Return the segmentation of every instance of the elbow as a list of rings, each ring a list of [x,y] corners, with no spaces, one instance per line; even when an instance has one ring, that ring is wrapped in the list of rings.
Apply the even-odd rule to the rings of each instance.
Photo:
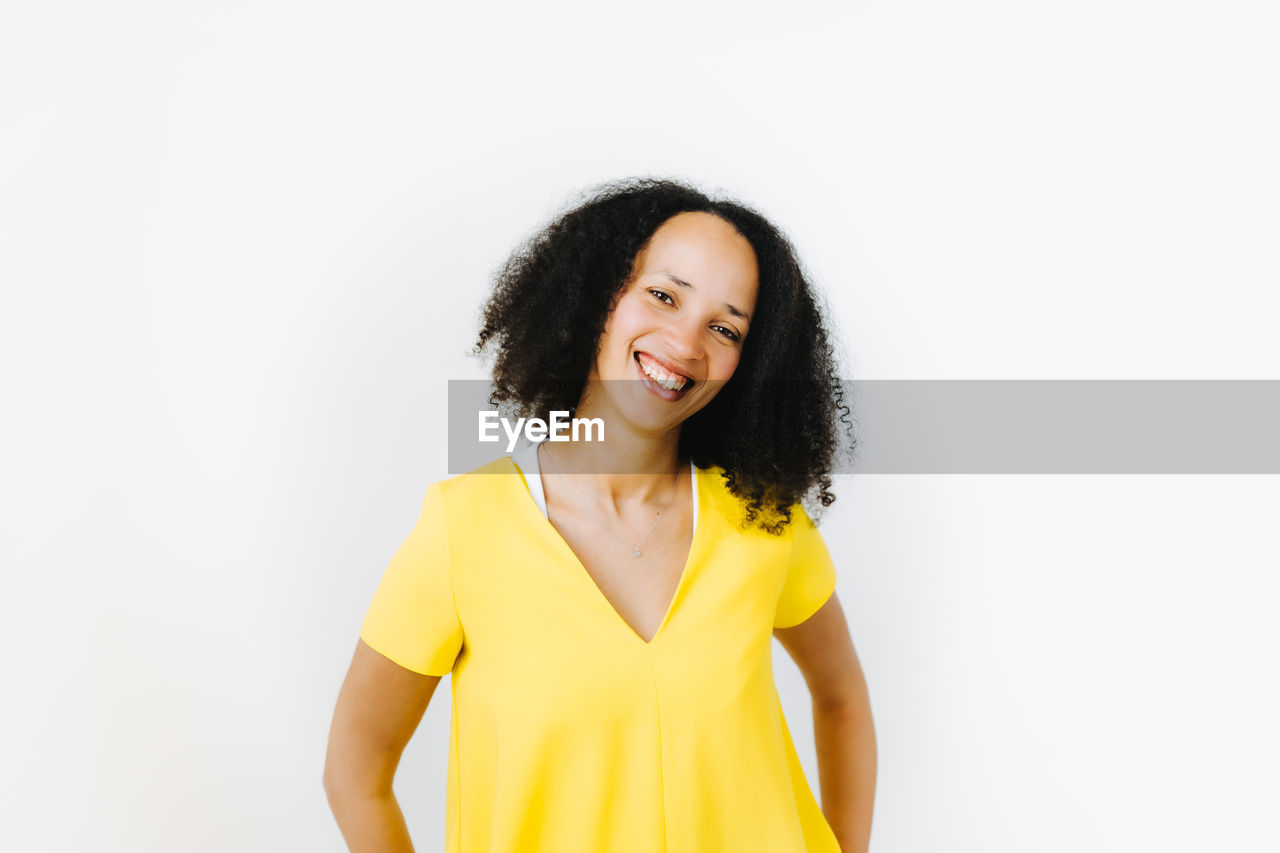
[[[860,716],[871,717],[869,690],[860,666],[855,661],[848,666],[834,672],[828,673],[824,678],[806,678],[811,696],[814,712],[846,716]]]
[[[860,678],[851,678],[823,690],[816,690],[811,687],[812,706],[815,713],[852,717],[870,717],[871,713],[869,695],[864,681]]]
[[[870,718],[870,712],[869,705],[861,698],[854,696],[832,696],[820,699],[815,696],[812,703],[813,712],[818,715],[854,719]]]
[[[348,813],[354,805],[370,797],[369,793],[361,790],[352,783],[351,776],[335,772],[327,767],[322,776],[322,786],[331,811],[336,817]]]
[[[391,793],[392,785],[391,771],[387,771],[385,765],[371,766],[359,761],[349,760],[339,760],[331,755],[326,761],[322,776],[322,786],[331,807],[336,808],[339,804],[366,800],[385,796]]]
[[[326,759],[325,765],[322,773],[322,787],[330,804],[332,805],[352,794],[352,774],[330,755]]]
[[[340,776],[328,760],[327,760],[322,773],[322,787],[329,802],[333,803],[340,789]]]

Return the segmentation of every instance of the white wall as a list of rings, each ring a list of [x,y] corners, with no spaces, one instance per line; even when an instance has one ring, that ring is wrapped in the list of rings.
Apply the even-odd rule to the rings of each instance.
[[[446,474],[441,426],[445,380],[485,375],[466,353],[489,275],[513,246],[578,189],[610,177],[665,173],[736,194],[782,223],[830,299],[854,378],[1280,378],[1276,336],[1280,167],[1278,13],[1265,2],[881,3],[837,4],[593,4],[133,3],[7,3],[0,7],[0,471],[2,504],[0,848],[13,851],[341,850],[319,783],[327,725],[364,608],[383,568],[415,517],[425,484]],[[1276,477],[1023,477],[842,477],[826,531],[877,715],[882,767],[873,847],[880,851],[1275,850],[1280,701],[1276,680],[1280,483]],[[442,828],[449,703],[435,701],[406,755],[397,788],[421,850],[438,849]],[[804,686],[779,649],[779,684],[811,780],[817,785]]]

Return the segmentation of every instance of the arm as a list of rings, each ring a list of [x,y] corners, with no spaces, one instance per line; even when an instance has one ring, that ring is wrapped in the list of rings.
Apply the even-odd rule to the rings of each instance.
[[[354,853],[403,853],[414,849],[391,784],[403,750],[416,728],[441,677],[422,675],[401,667],[360,641],[339,694],[328,743],[323,779],[328,801],[349,848]]]
[[[775,635],[797,664],[811,692],[823,811],[845,853],[862,853],[868,849],[874,797],[877,756],[871,709],[864,676],[850,637],[842,608],[835,594],[810,618],[796,626],[774,630]]]

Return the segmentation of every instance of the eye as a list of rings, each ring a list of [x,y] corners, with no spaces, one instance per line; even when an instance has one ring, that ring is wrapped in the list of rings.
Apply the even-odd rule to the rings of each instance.
[[[648,292],[652,294],[661,301],[663,301],[665,304],[674,305],[674,302],[670,295],[663,291],[655,289],[650,289]]]
[[[717,325],[712,327],[729,340],[735,342],[739,340],[740,336],[732,330],[726,327]]]

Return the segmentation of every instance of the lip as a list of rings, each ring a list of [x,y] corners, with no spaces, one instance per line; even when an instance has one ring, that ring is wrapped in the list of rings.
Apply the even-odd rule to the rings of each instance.
[[[644,386],[652,393],[665,401],[672,402],[680,400],[692,390],[696,383],[692,378],[680,371],[673,368],[669,363],[646,351],[643,353],[655,361],[670,373],[684,377],[687,381],[684,387],[677,391],[668,390],[654,383],[643,370],[639,359],[640,351],[635,351],[632,356],[636,371]]]

